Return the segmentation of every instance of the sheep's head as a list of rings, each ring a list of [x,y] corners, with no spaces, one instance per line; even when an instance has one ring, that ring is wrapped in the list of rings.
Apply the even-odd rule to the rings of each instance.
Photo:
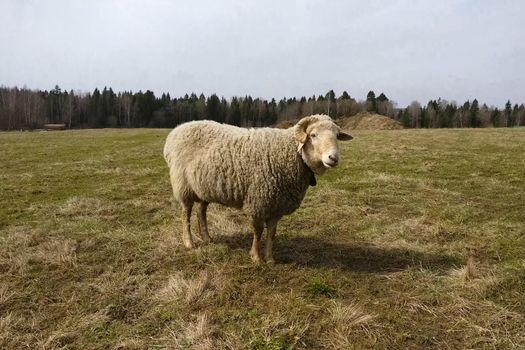
[[[352,136],[344,132],[335,124],[331,118],[325,115],[315,115],[303,118],[294,126],[294,131],[295,137],[298,143],[298,150],[301,154],[304,161],[311,170],[316,174],[323,174],[328,168],[332,168],[338,165],[340,160],[340,154],[338,144],[338,140],[345,141],[351,140]]]

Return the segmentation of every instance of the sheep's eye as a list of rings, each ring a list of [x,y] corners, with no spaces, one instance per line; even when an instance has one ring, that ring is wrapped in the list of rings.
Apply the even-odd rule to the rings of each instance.
[[[312,133],[309,135],[313,138],[314,138],[318,135],[316,133]]]

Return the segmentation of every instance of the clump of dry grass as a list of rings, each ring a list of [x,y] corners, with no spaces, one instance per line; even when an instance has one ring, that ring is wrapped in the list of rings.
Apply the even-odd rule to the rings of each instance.
[[[75,253],[78,245],[76,241],[68,239],[61,241],[53,240],[45,243],[37,250],[33,256],[33,259],[35,259],[45,263],[64,264],[74,266],[77,258]]]
[[[45,340],[40,342],[42,349],[53,349],[62,348],[66,346],[70,339],[75,337],[76,335],[72,333],[58,330],[54,330]]]
[[[17,322],[16,318],[14,317],[12,313],[7,313],[6,315],[0,316],[0,338],[6,338],[10,335],[10,330]]]
[[[102,200],[98,198],[91,198],[81,197],[76,196],[68,199],[60,206],[58,210],[58,214],[65,216],[72,217],[84,217],[88,216],[95,217],[103,217],[109,219],[114,217],[115,213],[115,208]]]
[[[0,306],[1,306],[9,301],[15,294],[15,292],[9,290],[8,286],[4,285],[0,286]]]
[[[194,320],[182,325],[180,331],[170,331],[174,345],[169,348],[178,349],[207,350],[216,349],[216,342],[214,339],[213,334],[215,331],[215,327],[210,322],[206,313],[200,313],[196,315]]]
[[[333,301],[331,307],[327,310],[329,311],[331,328],[326,335],[326,342],[336,349],[348,349],[354,347],[354,338],[356,331],[372,339],[375,337],[370,330],[370,325],[375,316],[365,313],[360,306],[353,304],[344,305],[338,301]]]
[[[341,303],[334,301],[332,306],[329,310],[330,315],[333,322],[337,325],[350,328],[357,326],[363,327],[372,320],[375,316],[364,313],[361,307],[353,304],[345,305]]]
[[[110,318],[106,310],[100,310],[96,312],[82,315],[76,319],[74,323],[66,323],[54,329],[44,338],[39,339],[36,344],[37,344],[36,348],[49,349],[69,348],[71,343],[80,338],[86,337],[87,335],[98,327],[103,328],[108,322]]]
[[[77,257],[76,252],[78,245],[77,241],[72,239],[58,239],[50,237],[46,237],[39,229],[32,229],[28,227],[21,227],[17,226],[4,231],[3,240],[6,247],[0,254],[0,263],[8,266],[9,271],[23,271],[28,268],[30,264],[38,263],[43,264],[61,265],[70,267],[75,266]]]
[[[301,348],[305,346],[304,339],[310,327],[310,323],[309,319],[298,319],[285,310],[280,310],[275,313],[265,313],[261,320],[259,327],[252,330],[251,339],[249,344],[249,348],[254,349],[288,349]]]
[[[15,347],[20,336],[18,330],[19,326],[23,324],[24,320],[12,312],[8,312],[4,314],[0,314],[0,349],[10,349]]]
[[[481,274],[479,270],[473,257],[469,255],[467,262],[464,266],[457,268],[451,270],[451,275],[455,277],[459,280],[463,282],[469,281],[473,279],[480,278]]]
[[[208,221],[210,233],[212,235],[223,235],[232,236],[246,233],[249,229],[249,222],[246,216],[240,211],[229,208],[222,207],[217,205],[211,205],[208,214]],[[198,227],[195,224],[194,227]]]
[[[167,282],[157,295],[160,300],[169,301],[180,299],[183,300],[189,304],[193,304],[206,298],[210,292],[211,280],[207,271],[202,271],[196,276],[185,278],[183,273],[181,271],[170,276]]]
[[[147,345],[145,344],[144,340],[140,339],[126,339],[121,341],[120,341],[115,345],[114,349],[117,350],[137,350],[148,349]]]

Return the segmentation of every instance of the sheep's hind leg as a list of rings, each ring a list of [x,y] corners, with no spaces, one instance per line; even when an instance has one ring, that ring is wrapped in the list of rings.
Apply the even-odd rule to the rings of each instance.
[[[183,242],[186,248],[194,248],[194,246],[191,234],[191,223],[190,225],[191,218],[191,214],[193,205],[193,201],[189,201],[187,202],[181,202],[181,217],[183,225],[182,230],[182,236]]]
[[[273,241],[276,233],[277,225],[279,218],[275,219],[266,220],[268,221],[266,223],[267,227],[267,232],[265,248],[265,257],[266,263],[271,264],[275,263],[273,256],[272,247],[273,249]]]
[[[261,263],[260,248],[260,242],[263,230],[264,230],[264,221],[253,219],[252,226],[253,226],[254,234],[253,240],[250,252],[250,255],[253,261],[257,264]]]
[[[211,239],[209,235],[207,221],[207,208],[209,204],[208,202],[201,202],[200,205],[198,213],[199,233],[200,236],[203,241],[203,242],[208,243],[212,240]]]

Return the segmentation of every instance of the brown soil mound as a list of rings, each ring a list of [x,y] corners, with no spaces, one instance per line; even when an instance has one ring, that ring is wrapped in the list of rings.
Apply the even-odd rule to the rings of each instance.
[[[281,129],[287,129],[291,127],[296,124],[298,120],[296,119],[292,120],[285,120],[277,123],[271,126],[271,127]]]
[[[352,130],[356,129],[367,130],[389,130],[402,129],[403,127],[400,122],[397,121],[388,117],[377,114],[366,112],[362,112],[353,116],[337,118],[336,123],[344,130]],[[300,119],[293,119],[291,120],[285,120],[272,125],[273,128],[286,129],[291,127],[297,123]]]
[[[365,130],[389,130],[402,129],[403,127],[399,122],[388,117],[377,114],[370,113],[366,112],[362,112],[350,117],[343,117],[336,120],[337,124],[344,130],[360,129]]]

